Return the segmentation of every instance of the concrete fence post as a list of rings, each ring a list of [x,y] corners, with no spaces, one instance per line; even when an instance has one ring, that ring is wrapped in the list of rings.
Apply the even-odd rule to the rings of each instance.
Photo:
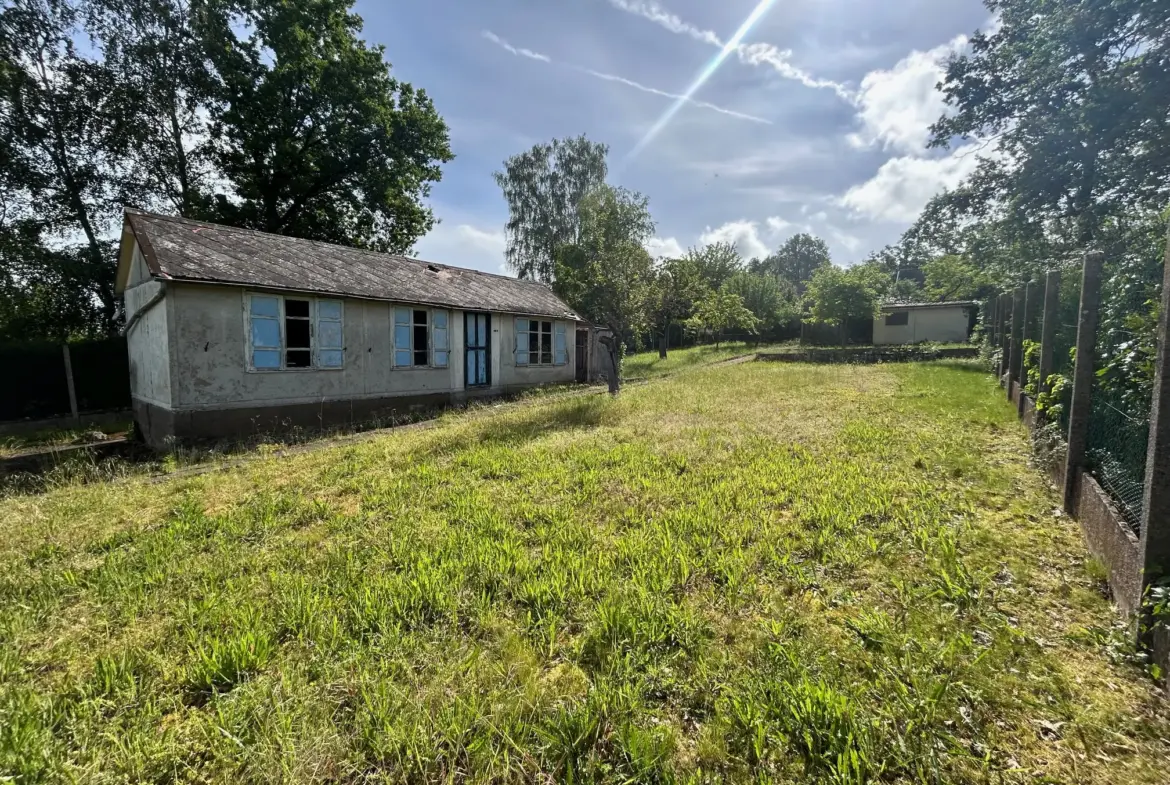
[[[75,425],[80,423],[79,411],[75,387],[74,377],[71,362],[71,355],[69,347],[67,343],[63,343],[62,348],[64,365],[70,408],[71,416]]]
[[[1025,396],[1024,389],[1028,381],[1028,371],[1026,353],[1022,341],[1027,340],[1030,330],[1036,319],[1039,310],[1038,293],[1038,286],[1030,280],[1025,287],[1024,315],[1022,321],[1021,355],[1019,387],[1020,391],[1017,403],[1019,416],[1023,417]]]
[[[1000,308],[1000,346],[1001,352],[999,374],[1001,382],[1009,369],[1010,351],[1010,322],[1009,293],[1004,293],[999,296]]]
[[[1085,464],[1088,428],[1091,408],[1091,397],[1093,381],[1103,256],[1100,251],[1092,251],[1085,254],[1082,277],[1082,286],[1079,312],[1073,389],[1070,409],[1067,442],[1067,453],[1064,482],[1064,508],[1070,515],[1075,511],[1076,495],[1079,485],[1079,475]]]
[[[1157,333],[1156,368],[1152,399],[1140,537],[1140,550],[1143,568],[1143,582],[1146,586],[1170,573],[1170,364],[1170,336],[1168,332],[1168,318],[1170,314],[1170,244],[1168,244],[1165,259],[1161,309]]]
[[[1049,392],[1048,380],[1054,369],[1054,357],[1057,323],[1059,308],[1059,293],[1061,277],[1059,270],[1052,270],[1047,273],[1045,287],[1043,306],[1041,348],[1039,367],[1039,377],[1037,394]]]
[[[1012,296],[1012,323],[1011,327],[1007,395],[1010,401],[1012,393],[1012,382],[1019,382],[1023,366],[1022,357],[1023,322],[1025,299],[1025,287],[1017,287]]]

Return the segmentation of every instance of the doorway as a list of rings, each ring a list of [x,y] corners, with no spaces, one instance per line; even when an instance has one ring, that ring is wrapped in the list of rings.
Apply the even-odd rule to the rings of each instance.
[[[576,330],[576,366],[575,370],[576,374],[576,382],[585,384],[588,380],[588,342],[589,330]]]
[[[489,387],[491,383],[490,372],[490,315],[486,313],[465,312],[465,346],[466,362],[465,388]]]

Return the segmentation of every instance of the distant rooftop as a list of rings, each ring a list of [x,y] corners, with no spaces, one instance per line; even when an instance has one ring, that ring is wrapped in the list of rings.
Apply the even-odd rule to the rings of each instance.
[[[963,307],[978,307],[979,303],[975,301],[950,301],[946,302],[929,303],[897,302],[886,302],[881,305],[883,310],[906,310],[929,309]]]

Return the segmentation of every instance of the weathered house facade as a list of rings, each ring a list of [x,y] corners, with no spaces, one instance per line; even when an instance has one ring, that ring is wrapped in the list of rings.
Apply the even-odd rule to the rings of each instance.
[[[928,303],[890,303],[883,306],[881,314],[873,320],[873,344],[878,345],[893,345],[932,342],[946,343],[965,342],[969,339],[978,307],[978,302],[958,302]]]
[[[127,210],[116,286],[125,303],[133,405],[137,427],[151,446],[161,446],[172,440],[241,436],[262,431],[354,423],[541,385],[594,380],[601,355],[595,333],[544,284],[385,254]]]

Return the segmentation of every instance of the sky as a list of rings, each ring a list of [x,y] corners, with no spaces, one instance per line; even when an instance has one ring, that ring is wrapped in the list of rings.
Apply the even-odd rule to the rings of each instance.
[[[507,273],[504,261],[506,204],[492,177],[506,158],[540,142],[583,134],[610,145],[610,182],[647,194],[658,231],[648,248],[655,256],[679,254],[688,247],[716,241],[734,241],[745,258],[767,255],[795,232],[810,231],[827,241],[836,264],[851,265],[900,236],[932,195],[960,181],[975,168],[975,144],[958,142],[948,150],[926,149],[929,125],[946,110],[936,86],[948,55],[963,51],[972,32],[990,27],[990,14],[979,0],[764,0],[550,0],[428,0],[422,4],[358,0],[366,41],[384,45],[395,76],[426,91],[449,126],[454,157],[428,200],[440,223],[416,244],[415,254],[431,261]],[[754,13],[758,20],[748,30],[741,29]],[[704,71],[711,75],[691,92]]]

